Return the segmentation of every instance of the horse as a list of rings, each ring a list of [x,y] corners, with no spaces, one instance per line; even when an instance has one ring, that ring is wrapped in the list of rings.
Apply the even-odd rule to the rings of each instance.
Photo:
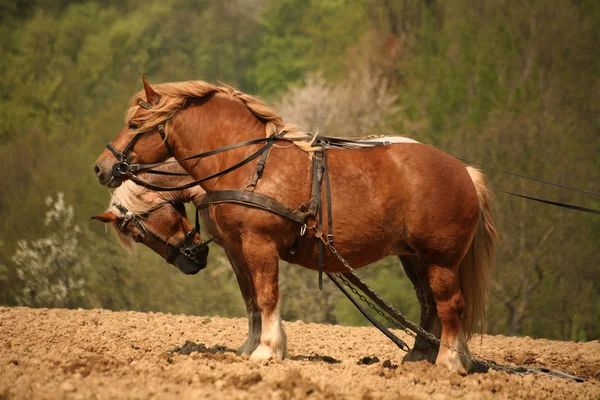
[[[494,263],[496,234],[491,209],[491,196],[482,173],[473,168],[468,168],[455,158],[426,144],[409,142],[359,149],[328,149],[328,190],[319,188],[321,198],[331,192],[331,206],[324,202],[321,212],[335,223],[327,225],[313,219],[294,253],[290,252],[298,237],[298,223],[274,213],[230,203],[210,204],[207,211],[211,233],[219,238],[219,243],[249,280],[241,285],[252,294],[261,322],[260,339],[248,342],[244,353],[251,353],[251,359],[285,358],[286,340],[279,313],[278,262],[282,260],[315,270],[322,264],[326,272],[347,272],[347,268],[332,251],[320,252],[322,238],[336,235],[335,248],[355,270],[390,255],[399,256],[421,302],[421,325],[440,338],[442,345],[436,350],[419,338],[405,360],[410,361],[425,359],[462,374],[471,368],[467,342],[483,319],[489,276]],[[132,175],[120,173],[123,166],[158,163],[173,155],[205,191],[244,190],[256,172],[258,163],[248,162],[260,152],[262,138],[285,134],[290,140],[283,145],[276,142],[271,148],[256,193],[293,208],[302,209],[311,198],[312,176],[311,160],[314,156],[314,140],[299,140],[307,134],[285,125],[281,117],[259,99],[226,86],[217,86],[199,80],[151,86],[143,79],[144,90],[132,97],[125,125],[95,161],[94,170],[100,184],[115,188]],[[197,154],[211,154],[210,158],[190,158]]]
[[[204,242],[200,236],[199,227],[193,227],[187,217],[184,203],[200,198],[206,193],[198,186],[176,192],[158,192],[150,191],[136,184],[132,181],[127,181],[112,192],[108,209],[103,213],[92,217],[92,219],[111,224],[122,246],[127,250],[132,251],[134,242],[141,243],[148,247],[185,274],[194,275],[206,267],[208,254],[208,243]],[[185,172],[175,163],[171,168],[159,168],[167,173],[170,169],[175,169],[180,173]],[[182,183],[192,181],[190,177],[184,174],[179,178]],[[153,181],[153,175],[147,174],[142,174],[143,178]],[[154,179],[157,183],[161,181]]]
[[[200,205],[206,193],[199,185],[184,190],[161,192],[153,191],[128,180],[112,191],[108,209],[103,213],[91,218],[111,225],[124,249],[131,251],[135,242],[145,245],[187,275],[194,275],[206,267],[208,252],[206,244],[199,236],[198,228],[194,229],[187,218],[184,203],[192,202],[196,205]],[[257,346],[261,335],[261,319],[252,288],[251,277],[247,276],[248,270],[245,265],[238,265],[230,252],[224,249],[236,276],[247,309],[248,319],[248,336],[245,342],[236,353],[240,355],[250,355]],[[179,164],[173,163],[156,168],[162,172],[180,174],[172,176],[145,174],[139,175],[149,182],[158,185],[185,185],[192,180]],[[192,230],[194,234],[194,243],[199,243],[204,247],[193,259],[180,252],[174,260],[169,260],[169,255],[173,248],[180,248]],[[201,215],[202,222],[207,230],[212,231],[208,214],[204,211]],[[127,221],[138,219],[143,223],[127,223]],[[219,238],[215,237],[215,243],[220,245]]]

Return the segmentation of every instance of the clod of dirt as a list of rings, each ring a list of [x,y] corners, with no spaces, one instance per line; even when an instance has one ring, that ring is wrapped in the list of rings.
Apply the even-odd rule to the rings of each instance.
[[[217,345],[209,348],[202,343],[198,344],[194,342],[187,340],[184,345],[175,348],[169,351],[169,354],[172,355],[176,353],[184,355],[189,355],[194,352],[214,354],[220,353],[224,353],[228,352],[235,353],[235,351],[224,346]]]
[[[373,356],[371,357],[367,356],[362,358],[357,362],[357,365],[371,365],[380,362],[380,361],[377,356]]]
[[[229,378],[229,384],[236,387],[237,389],[246,390],[252,386],[258,383],[262,380],[262,376],[257,372],[253,372],[248,375],[244,376],[233,376]]]
[[[342,362],[330,356],[323,356],[316,354],[315,355],[305,356],[301,355],[295,356],[291,356],[290,359],[296,361],[319,361],[324,362],[330,364],[339,364]]]
[[[394,364],[388,359],[383,362],[383,368],[393,369],[397,369],[398,367],[398,365]]]
[[[320,393],[321,389],[313,382],[308,378],[304,378],[298,370],[292,370],[287,373],[284,379],[277,383],[275,386],[283,392],[283,398],[305,398],[315,393]]]

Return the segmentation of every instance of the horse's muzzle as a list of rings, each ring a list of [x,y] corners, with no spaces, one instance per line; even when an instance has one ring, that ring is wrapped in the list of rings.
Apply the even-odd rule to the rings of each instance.
[[[207,266],[207,262],[206,258],[196,261],[195,259],[193,260],[185,256],[186,255],[179,254],[175,259],[173,263],[179,270],[187,275],[194,275],[196,274]]]

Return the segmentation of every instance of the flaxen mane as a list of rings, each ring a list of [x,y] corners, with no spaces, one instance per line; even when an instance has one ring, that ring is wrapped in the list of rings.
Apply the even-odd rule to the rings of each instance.
[[[262,100],[244,93],[226,85],[218,86],[202,81],[186,81],[184,82],[157,84],[152,87],[161,97],[159,103],[155,105],[144,113],[133,118],[139,108],[138,104],[140,100],[146,101],[145,92],[141,91],[134,95],[130,101],[130,107],[126,114],[125,123],[131,123],[137,125],[137,132],[149,130],[161,123],[170,120],[177,112],[183,108],[189,98],[201,98],[213,94],[225,95],[243,103],[256,117],[266,122],[266,137],[283,130],[288,130],[286,137],[294,138],[308,135],[296,125],[286,125],[281,117]],[[305,151],[313,151],[312,141],[294,141],[296,145]],[[168,134],[168,124],[166,128]]]
[[[119,187],[112,192],[109,207],[106,211],[124,218],[122,211],[117,208],[117,204],[136,215],[143,215],[155,204],[148,195],[144,196],[149,190],[134,183],[133,181],[127,180]],[[134,247],[134,241],[122,232],[113,224],[118,238],[122,246],[129,251],[133,251]],[[153,192],[156,198],[156,192]]]
[[[148,211],[154,204],[145,194],[149,192],[149,189],[134,183],[133,181],[128,180],[112,192],[109,208],[105,211],[112,212],[118,216],[122,213],[115,207],[116,203],[136,215],[142,215]]]

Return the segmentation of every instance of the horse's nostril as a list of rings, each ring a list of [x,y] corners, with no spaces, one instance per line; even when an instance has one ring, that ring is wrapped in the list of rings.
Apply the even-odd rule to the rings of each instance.
[[[94,164],[94,170],[97,176],[100,174],[100,167],[96,164]]]

